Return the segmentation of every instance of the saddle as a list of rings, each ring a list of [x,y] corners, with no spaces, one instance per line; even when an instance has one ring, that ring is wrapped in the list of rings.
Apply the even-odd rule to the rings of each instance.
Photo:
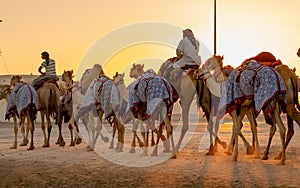
[[[52,78],[49,79],[49,78],[45,79],[42,79],[39,81],[33,86],[36,90],[36,91],[40,88],[46,83],[48,83],[46,82],[54,84],[57,88],[59,90],[60,90],[59,86],[57,82],[58,79]]]

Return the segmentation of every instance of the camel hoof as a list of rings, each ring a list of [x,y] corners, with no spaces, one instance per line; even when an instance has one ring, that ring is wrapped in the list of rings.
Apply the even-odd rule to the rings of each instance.
[[[148,152],[147,151],[143,151],[140,155],[141,156],[148,156]]]
[[[253,155],[255,151],[255,148],[251,146],[248,146],[247,149],[247,155]]]
[[[27,146],[27,143],[24,143],[24,142],[19,145],[21,146]]]
[[[12,145],[14,146],[10,147],[10,149],[17,149],[17,146],[16,145]]]
[[[269,159],[268,156],[265,155],[260,159],[264,160],[268,160]]]
[[[135,152],[135,147],[131,147],[131,151],[130,149],[129,153],[135,153],[136,151]]]
[[[261,158],[260,155],[255,155],[251,157],[254,159],[260,159]]]
[[[142,147],[140,148],[144,147],[144,143],[142,142],[140,142],[139,145],[139,147]]]
[[[104,137],[103,140],[106,144],[107,143],[109,142],[109,138],[108,137]]]
[[[281,158],[281,156],[277,156],[273,158],[276,160],[280,160]]]
[[[113,145],[111,145],[110,144],[109,149],[114,149]]]
[[[171,151],[168,147],[168,149],[164,149],[163,152],[164,153],[171,153]]]
[[[155,146],[155,142],[151,142],[151,146]]]
[[[75,146],[75,142],[71,142],[69,146]]]
[[[280,161],[279,165],[285,165],[285,161]]]
[[[90,147],[87,148],[88,153],[90,151],[94,151],[94,149]]]
[[[123,149],[120,147],[115,149],[117,150],[115,151],[119,152],[123,152]]]
[[[24,138],[22,144],[21,142],[20,146],[27,146],[27,145],[29,141],[27,138]]]
[[[59,144],[59,146],[64,147],[65,145],[65,141],[61,141]]]
[[[154,152],[150,155],[153,156],[158,156],[157,151],[156,152],[152,151]]]
[[[44,144],[42,147],[46,148],[44,147],[50,147],[49,144]]]
[[[215,152],[210,150],[205,154],[208,155],[215,155]]]
[[[221,144],[224,150],[225,149],[227,148],[227,143],[226,142],[222,142]]]
[[[273,159],[277,160],[280,160],[282,156],[282,155],[281,151],[278,155],[279,156],[277,156]]]
[[[176,154],[174,154],[169,158],[172,159],[177,159],[177,158]]]
[[[225,151],[224,153],[228,155],[232,155],[232,151]]]
[[[78,145],[82,143],[82,138],[78,137],[77,139],[76,137],[75,144]]]
[[[32,144],[27,150],[33,150],[35,148]]]

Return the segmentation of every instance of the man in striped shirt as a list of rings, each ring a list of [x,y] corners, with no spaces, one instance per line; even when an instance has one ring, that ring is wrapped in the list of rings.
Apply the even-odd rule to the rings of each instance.
[[[38,70],[41,75],[42,76],[40,76],[34,80],[33,81],[32,85],[36,90],[41,87],[43,83],[50,80],[56,81],[60,80],[59,79],[56,74],[55,60],[51,59],[48,52],[42,52],[41,57],[41,58],[45,60],[42,63],[38,69]],[[43,67],[45,70],[45,72],[42,71]]]

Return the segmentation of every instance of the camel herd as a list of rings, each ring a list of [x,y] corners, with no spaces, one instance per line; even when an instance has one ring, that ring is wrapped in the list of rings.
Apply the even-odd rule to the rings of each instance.
[[[114,148],[114,138],[117,133],[117,145],[115,149],[118,153],[123,151],[125,127],[127,123],[132,123],[133,138],[130,152],[134,154],[137,140],[140,147],[144,148],[143,155],[148,155],[148,142],[149,131],[152,131],[152,145],[156,145],[151,156],[158,155],[158,144],[161,139],[164,146],[164,152],[172,152],[172,159],[176,157],[188,128],[190,106],[196,95],[198,107],[202,109],[208,124],[207,128],[210,136],[210,145],[207,154],[213,156],[219,143],[225,150],[227,154],[233,154],[233,160],[237,162],[238,152],[238,135],[243,139],[244,144],[248,146],[247,151],[254,154],[254,158],[268,159],[270,145],[277,126],[280,134],[282,149],[277,157],[281,164],[285,164],[285,151],[294,133],[293,120],[300,126],[300,107],[298,99],[299,80],[294,71],[287,66],[282,64],[272,67],[255,60],[250,60],[235,69],[229,66],[223,66],[223,56],[213,56],[200,68],[174,69],[172,65],[175,59],[170,59],[163,63],[157,74],[152,70],[144,70],[141,64],[133,64],[130,73],[130,77],[136,80],[127,87],[124,83],[124,74],[117,73],[113,78],[109,78],[99,63],[86,71],[79,82],[73,80],[73,70],[64,71],[61,78],[64,83],[64,95],[60,97],[60,89],[54,83],[46,83],[36,91],[28,84],[22,82],[20,76],[12,76],[10,85],[4,88],[8,102],[6,120],[13,116],[14,124],[15,141],[11,149],[17,149],[17,140],[18,126],[17,117],[19,117],[23,139],[21,146],[28,144],[28,133],[31,132],[31,141],[29,151],[34,149],[33,137],[34,133],[34,124],[38,111],[40,111],[42,128],[44,136],[44,147],[49,147],[52,126],[51,117],[59,128],[59,135],[56,143],[62,146],[66,145],[61,133],[63,122],[68,123],[71,135],[71,147],[82,142],[78,126],[81,121],[88,133],[88,150],[94,150],[98,136],[106,143],[110,140],[102,134],[102,119],[106,119],[112,126],[114,132],[108,148]],[[271,125],[269,141],[266,149],[261,157],[257,135],[256,118],[261,110],[264,114],[266,123]],[[231,140],[228,146],[218,137],[219,121],[227,112],[231,115],[233,122],[233,128]],[[173,136],[172,115],[173,103],[180,101],[183,125],[180,136],[176,144]],[[242,129],[242,121],[245,115],[249,118],[254,141],[251,147],[240,130]],[[287,131],[281,119],[281,113],[287,113]],[[21,107],[18,107],[20,99],[28,102]],[[142,140],[137,133],[137,127],[142,129]],[[159,121],[159,127],[155,126],[155,121]],[[25,117],[28,123],[25,129]],[[94,123],[95,116],[98,122]],[[20,95],[22,90],[25,95]],[[154,135],[158,138],[154,141]]]

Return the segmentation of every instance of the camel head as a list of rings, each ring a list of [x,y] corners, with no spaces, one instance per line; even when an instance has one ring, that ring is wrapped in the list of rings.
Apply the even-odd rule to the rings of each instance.
[[[22,76],[16,75],[14,77],[13,75],[10,82],[10,86],[14,86],[19,83],[21,82]]]
[[[144,73],[144,64],[136,64],[134,63],[130,71],[130,78],[134,78],[136,79]]]
[[[69,71],[65,71],[64,69],[64,73],[62,75],[62,81],[67,82],[65,83],[70,83],[73,79],[74,78],[73,71],[74,70]]]
[[[125,73],[121,74],[117,72],[116,73],[113,77],[113,81],[116,85],[117,84],[122,81],[124,81],[124,79]]]

